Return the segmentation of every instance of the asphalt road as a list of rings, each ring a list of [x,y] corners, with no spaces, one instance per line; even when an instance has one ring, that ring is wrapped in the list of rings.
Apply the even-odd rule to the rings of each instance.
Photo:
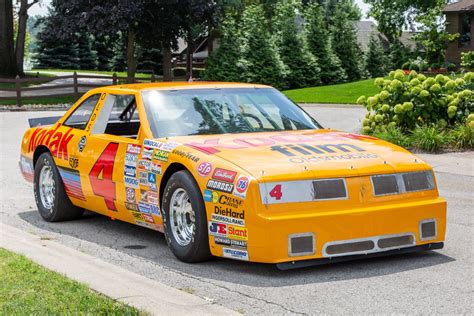
[[[440,313],[473,314],[473,273],[474,262],[473,220],[474,152],[439,155],[421,155],[434,165],[441,195],[448,199],[448,224],[445,248],[437,251],[357,261],[289,271],[280,271],[271,265],[249,263],[220,259],[193,265],[179,262],[167,248],[163,234],[89,213],[81,220],[71,222],[55,223],[44,222],[37,213],[31,186],[22,179],[17,164],[21,137],[27,126],[27,118],[52,115],[48,112],[0,113],[0,217],[2,222],[56,241],[168,285],[213,301],[242,313],[258,314],[373,313],[398,313],[423,314]],[[317,118],[322,125],[357,132],[364,112],[358,107],[307,107],[308,112]]]

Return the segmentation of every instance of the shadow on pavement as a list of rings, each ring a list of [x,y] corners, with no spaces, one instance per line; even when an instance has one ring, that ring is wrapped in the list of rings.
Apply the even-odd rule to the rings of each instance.
[[[103,246],[115,249],[121,252],[148,260],[173,270],[196,277],[257,287],[275,287],[349,280],[395,274],[402,272],[430,267],[455,261],[455,259],[438,252],[432,251],[346,262],[286,271],[280,271],[274,265],[243,262],[217,258],[208,262],[193,264],[186,264],[176,259],[168,248],[163,234],[134,225],[118,221],[112,221],[107,217],[91,212],[86,212],[83,218],[75,221],[56,223],[48,223],[43,220],[37,211],[26,211],[19,214],[20,218],[33,225],[43,230],[70,236]]]

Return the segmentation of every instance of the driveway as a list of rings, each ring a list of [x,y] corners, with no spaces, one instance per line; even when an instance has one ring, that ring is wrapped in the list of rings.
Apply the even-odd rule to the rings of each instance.
[[[387,313],[429,314],[433,313],[472,314],[474,233],[473,226],[473,152],[438,155],[420,155],[434,165],[441,195],[448,200],[448,222],[445,248],[437,251],[349,262],[291,271],[279,271],[273,266],[220,259],[198,264],[186,264],[178,261],[168,249],[163,234],[87,212],[83,219],[65,223],[47,223],[41,219],[36,209],[31,186],[21,178],[17,165],[21,137],[27,126],[27,117],[38,117],[58,114],[58,112],[0,113],[1,152],[0,159],[0,216],[3,223],[55,240],[63,244],[149,278],[213,301],[219,304],[242,313],[257,314],[293,314],[342,313],[346,314]],[[359,129],[364,110],[356,107],[327,107],[305,106],[306,110],[324,126],[355,132]]]

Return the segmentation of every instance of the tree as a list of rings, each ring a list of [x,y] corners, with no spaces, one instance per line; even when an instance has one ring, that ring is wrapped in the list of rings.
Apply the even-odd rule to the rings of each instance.
[[[25,45],[26,35],[28,15],[28,10],[34,5],[40,1],[38,0],[33,0],[30,2],[27,0],[20,0],[20,8],[18,12],[18,30],[16,40],[15,48],[16,70],[17,74],[24,77],[24,67]]]
[[[217,81],[226,81],[233,82],[241,80],[241,68],[238,63],[241,55],[241,48],[242,38],[236,18],[236,14],[228,13],[223,20],[222,24],[218,30],[220,35],[219,42],[219,47],[208,57],[207,66],[202,77],[206,80]]]
[[[92,47],[92,38],[89,34],[84,32],[79,32],[81,33],[76,34],[76,38],[78,58],[78,68],[84,70],[92,70],[97,69],[98,60],[97,53]]]
[[[309,2],[304,11],[304,25],[309,51],[316,56],[321,69],[320,76],[321,81],[325,84],[329,84],[339,82],[347,81],[347,76],[343,68],[342,68],[340,59],[334,52],[332,48],[332,37],[328,29],[324,19],[324,8],[319,4],[315,2]]]
[[[390,43],[389,50],[389,59],[390,65],[392,69],[400,69],[405,62],[409,61],[410,57],[410,49],[406,47],[397,39]]]
[[[418,16],[415,21],[421,24],[418,32],[413,37],[414,40],[419,42],[425,49],[425,59],[430,65],[435,64],[439,64],[434,68],[439,68],[440,64],[444,62],[446,49],[449,43],[455,40],[459,37],[459,33],[451,34],[446,31],[445,21],[442,17],[441,6],[438,6],[429,10],[426,14]]]
[[[106,71],[111,70],[112,66],[112,61],[114,57],[114,52],[113,48],[117,39],[113,40],[110,36],[103,36],[99,37],[94,37],[94,40],[92,42],[92,49],[97,52],[97,69],[102,71]]]
[[[307,44],[305,40],[304,33],[297,27],[297,19],[301,11],[301,4],[296,0],[280,2],[276,5],[274,19],[272,25],[275,35],[276,43],[282,60],[288,69],[287,80],[287,84],[289,88],[299,88],[309,86],[314,86],[320,82],[319,74],[320,70],[315,56],[309,52]]]
[[[414,22],[417,16],[421,16],[427,13],[433,8],[447,4],[449,0],[432,0],[428,1],[424,0],[364,0],[364,2],[368,3],[371,7],[368,15],[374,18],[378,23],[378,30],[384,34],[391,43],[393,43],[399,38],[404,27],[414,28]]]
[[[383,76],[387,74],[389,65],[389,61],[387,57],[384,49],[380,41],[380,40],[376,34],[372,33],[370,38],[368,47],[369,49],[366,56],[366,69],[368,73],[372,78],[379,77]]]
[[[0,67],[0,76],[10,77],[14,77],[16,73],[15,68],[14,39],[13,38],[13,15],[12,0],[0,0]]]
[[[334,19],[334,24],[332,27],[332,35],[333,39],[332,43],[334,51],[341,61],[342,68],[344,69],[350,81],[360,80],[364,75],[362,62],[363,60],[363,55],[357,41],[356,33],[353,22],[349,20],[349,15],[344,4],[341,4],[337,6]]]
[[[250,5],[245,8],[242,18],[241,28],[243,40],[242,51],[240,62],[243,67],[242,77],[243,81],[272,85],[278,88],[285,88],[286,75],[289,72],[281,60],[274,42],[268,30],[268,26],[263,7],[260,5]]]

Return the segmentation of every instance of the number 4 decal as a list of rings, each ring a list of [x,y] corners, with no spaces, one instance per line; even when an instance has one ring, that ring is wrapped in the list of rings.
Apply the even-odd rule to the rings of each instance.
[[[277,184],[269,193],[270,197],[275,198],[277,200],[281,200],[282,194],[281,188],[281,184]]]
[[[118,149],[118,143],[109,143],[100,156],[92,168],[89,174],[89,177],[93,192],[95,195],[103,197],[107,208],[113,211],[117,211],[114,201],[116,200],[116,189],[115,182],[112,181],[113,169],[115,157]]]

